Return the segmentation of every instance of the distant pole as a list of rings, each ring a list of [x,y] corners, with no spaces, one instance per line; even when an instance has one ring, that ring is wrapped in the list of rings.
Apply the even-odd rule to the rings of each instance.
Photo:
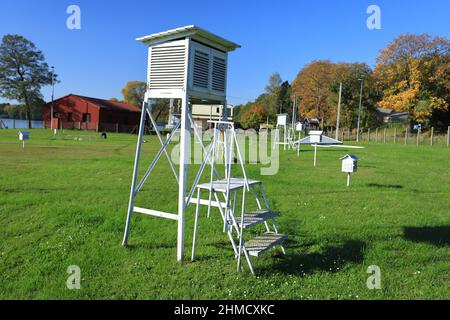
[[[417,134],[417,146],[419,146],[420,142],[420,140],[421,128],[419,127]]]
[[[377,144],[378,142],[378,133],[379,129],[377,126],[376,131],[376,139],[375,140]]]
[[[356,141],[359,142],[359,138],[360,124],[361,115],[362,101],[363,85],[363,81],[364,82],[362,78],[361,78],[357,80],[361,81],[360,94],[359,104],[358,115],[357,126]]]
[[[51,105],[51,118],[50,116],[51,121],[50,128],[53,129],[53,122],[54,104],[54,66],[51,66],[51,82],[52,88]]]
[[[386,144],[386,143],[387,139],[386,141],[387,137],[387,128],[384,128],[384,144]]]
[[[447,147],[450,147],[450,126],[448,126],[447,141]]]
[[[434,130],[434,127],[431,128],[430,142],[430,146],[433,146]]]
[[[370,142],[370,128],[368,128],[368,142]]]
[[[397,142],[397,127],[395,127],[394,130],[394,144],[398,143]]]
[[[408,132],[409,128],[410,127],[406,126],[405,131],[405,145],[407,144],[408,136]]]
[[[317,144],[315,144],[314,147],[314,167],[316,167],[317,159]]]
[[[339,140],[339,132],[340,114],[341,106],[342,88],[342,82],[340,82],[339,96],[338,107],[337,113],[336,134],[336,140]]]

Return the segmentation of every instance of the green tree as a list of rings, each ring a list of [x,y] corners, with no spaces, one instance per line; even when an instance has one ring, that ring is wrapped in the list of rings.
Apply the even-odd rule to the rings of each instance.
[[[20,101],[25,105],[26,111],[26,117],[28,121],[28,127],[31,128],[32,110],[33,101],[36,101],[42,97],[40,91],[43,86],[52,84],[52,74],[42,52],[38,50],[32,42],[19,35],[5,35],[0,46],[0,96],[8,99]]]
[[[332,111],[327,114],[328,125],[333,126],[336,122],[336,107],[338,103],[339,85],[342,81],[343,86],[341,110],[341,125],[345,127],[356,128],[357,124],[361,86],[362,83],[363,87],[362,94],[361,127],[367,126],[376,122],[376,103],[379,99],[379,96],[374,88],[371,68],[365,63],[337,63],[335,66],[335,78],[332,87],[333,94],[330,101],[332,107],[329,109]]]
[[[279,73],[277,72],[275,72],[271,74],[269,78],[269,83],[266,85],[265,90],[267,94],[272,94],[276,89],[280,87],[282,83],[282,79]]]
[[[122,90],[122,94],[125,102],[126,102],[137,107],[141,108],[143,103],[144,97],[146,91],[147,85],[145,82],[137,81],[129,81]]]

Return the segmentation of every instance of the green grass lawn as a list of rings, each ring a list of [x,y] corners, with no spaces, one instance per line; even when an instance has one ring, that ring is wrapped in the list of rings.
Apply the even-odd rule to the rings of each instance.
[[[222,230],[221,220],[216,210],[209,221],[206,217],[206,207],[201,209],[196,262],[188,262],[192,237],[194,206],[188,207],[186,223],[186,262],[176,262],[176,221],[134,214],[129,248],[121,246],[134,158],[136,135],[110,134],[107,140],[81,140],[53,138],[49,130],[32,130],[31,139],[23,150],[17,136],[17,130],[0,130],[0,298],[45,299],[334,299],[450,299],[450,148],[440,147],[367,143],[365,150],[348,150],[361,158],[359,170],[352,178],[351,188],[347,192],[345,174],[341,173],[339,158],[348,152],[343,149],[319,149],[318,168],[312,168],[313,151],[306,148],[299,159],[293,151],[280,151],[281,161],[279,173],[273,176],[260,176],[260,165],[247,165],[248,177],[262,180],[272,206],[282,214],[277,220],[280,231],[287,234],[286,257],[276,249],[261,257],[253,259],[257,277],[252,276],[248,271],[237,273],[231,245]],[[137,198],[136,205],[176,213],[177,186],[165,159],[161,158],[154,174]],[[81,267],[81,290],[66,289],[67,268],[70,264]],[[366,285],[367,269],[371,264],[381,267],[381,290],[369,290]],[[143,164],[149,164],[159,147],[155,137],[145,137]],[[191,165],[189,178],[191,182],[199,166]]]

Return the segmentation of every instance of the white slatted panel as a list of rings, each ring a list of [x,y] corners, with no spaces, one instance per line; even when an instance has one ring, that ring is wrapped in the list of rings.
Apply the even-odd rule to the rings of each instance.
[[[185,53],[186,48],[184,44],[180,43],[176,45],[170,43],[166,45],[155,46],[151,48],[149,68],[149,90],[158,89],[168,89],[183,88],[185,76]]]

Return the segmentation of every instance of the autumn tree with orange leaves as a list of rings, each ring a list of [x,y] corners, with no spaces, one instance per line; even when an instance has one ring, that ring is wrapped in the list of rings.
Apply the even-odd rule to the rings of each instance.
[[[409,34],[396,37],[380,54],[377,59],[377,64],[373,73],[377,90],[383,94],[378,103],[378,107],[410,112],[411,120],[426,124],[431,121],[436,125],[445,125],[449,118],[450,88],[450,43],[446,38],[438,37],[433,37],[427,34],[418,35]]]

